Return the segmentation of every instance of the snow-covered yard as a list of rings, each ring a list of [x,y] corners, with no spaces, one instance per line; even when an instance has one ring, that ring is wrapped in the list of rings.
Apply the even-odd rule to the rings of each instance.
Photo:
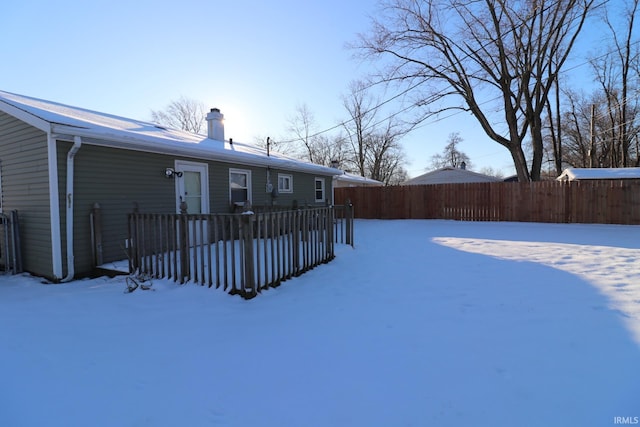
[[[336,259],[249,301],[191,284],[181,286],[168,281],[154,281],[154,291],[137,290],[127,295],[124,278],[84,280],[62,285],[44,285],[30,276],[0,276],[0,426],[456,426],[607,426],[640,418],[640,227],[634,226],[357,220],[355,249],[338,245]]]

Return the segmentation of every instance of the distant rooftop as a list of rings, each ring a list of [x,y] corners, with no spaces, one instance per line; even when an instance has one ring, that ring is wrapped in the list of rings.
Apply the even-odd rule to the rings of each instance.
[[[566,168],[556,180],[565,181],[583,180],[624,179],[640,179],[640,167],[633,167],[629,168]]]
[[[461,168],[445,167],[424,174],[404,182],[402,185],[428,185],[435,184],[458,183],[491,182],[497,182],[502,181],[502,179],[486,175]]]

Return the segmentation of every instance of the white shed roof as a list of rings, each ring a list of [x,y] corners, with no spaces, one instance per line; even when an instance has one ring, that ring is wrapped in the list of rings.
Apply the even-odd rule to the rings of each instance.
[[[449,167],[445,167],[424,174],[404,182],[402,185],[428,185],[435,184],[458,183],[491,182],[497,182],[502,181],[502,179],[478,173],[465,169]]]
[[[382,182],[372,179],[349,173],[340,171],[342,174],[334,176],[334,180],[338,186],[344,186],[342,187],[351,186],[380,186],[384,185]]]
[[[585,180],[619,179],[640,179],[640,167],[633,167],[631,168],[571,168],[565,169],[557,179],[562,181]]]
[[[191,157],[257,166],[267,166],[325,175],[336,175],[342,173],[339,170],[295,159],[279,153],[272,152],[267,156],[266,150],[254,145],[233,141],[217,141],[198,134],[167,128],[153,123],[131,119],[2,91],[0,91],[0,110],[26,122],[44,131],[53,133],[57,139],[71,139],[75,136],[81,136],[87,143],[119,148]]]

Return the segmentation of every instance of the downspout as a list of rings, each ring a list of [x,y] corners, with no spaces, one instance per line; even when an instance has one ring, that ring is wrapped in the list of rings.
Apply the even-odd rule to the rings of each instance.
[[[74,218],[73,209],[74,205],[73,201],[74,189],[74,158],[82,144],[82,139],[78,136],[74,136],[74,143],[67,155],[66,200],[66,244],[67,266],[67,275],[60,282],[68,282],[73,280],[75,274],[74,257],[74,247],[73,243],[74,237]]]

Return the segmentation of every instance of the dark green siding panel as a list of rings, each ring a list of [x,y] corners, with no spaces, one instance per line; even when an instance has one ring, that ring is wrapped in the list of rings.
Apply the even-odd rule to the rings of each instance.
[[[325,196],[331,200],[330,193],[331,177],[326,177],[276,169],[270,169],[267,173],[267,168],[232,164],[220,162],[209,162],[209,170],[210,180],[209,185],[211,194],[210,203],[212,212],[230,212],[232,209],[229,196],[229,169],[235,169],[251,171],[252,204],[256,206],[268,205],[291,206],[295,200],[299,206],[309,206],[325,204],[315,202],[315,178],[317,177],[325,179]],[[267,190],[267,174],[269,174],[272,185],[277,189],[277,178],[279,172],[292,175],[294,183],[293,193],[276,194],[275,199]]]
[[[174,166],[175,160],[183,160],[196,163],[207,163],[209,173],[209,189],[210,213],[231,213],[229,196],[229,168],[251,170],[253,203],[257,205],[271,204],[271,194],[266,192],[267,168],[237,165],[228,163],[110,148],[95,145],[83,144],[75,156],[74,205],[74,246],[76,274],[81,275],[91,272],[93,265],[91,242],[90,212],[96,202],[101,207],[103,226],[103,261],[108,262],[126,259],[125,242],[127,235],[127,214],[133,211],[135,204],[141,213],[176,213],[175,179],[167,179],[164,174],[165,168]],[[297,173],[293,173],[295,194],[276,198],[275,203],[289,206],[295,198],[300,204],[314,204],[314,176]],[[73,143],[58,141],[58,157],[61,217],[61,227],[64,248],[65,228],[66,156]],[[273,185],[277,186],[277,171],[271,171]]]
[[[0,112],[0,170],[2,174],[3,211],[18,210],[20,223],[23,266],[25,270],[36,275],[52,278],[53,272],[51,261],[51,240],[47,150],[47,138],[45,133],[9,115]]]
[[[291,206],[294,201],[300,206],[311,206],[324,205],[315,201],[315,178],[321,178],[325,180],[325,197],[328,197],[328,184],[331,183],[331,178],[317,175],[313,175],[276,169],[271,171],[271,180],[276,189],[278,184],[278,174],[286,174],[292,176],[293,184],[293,193],[278,193],[274,201],[274,205]]]
[[[140,212],[155,213],[175,213],[175,180],[165,178],[164,171],[166,167],[173,167],[173,158],[161,155],[116,149],[84,144],[77,153],[74,160],[74,250],[76,274],[83,275],[91,272],[93,266],[91,238],[90,215],[95,204],[99,205],[102,213],[103,257],[105,262],[126,259],[125,242],[127,235],[127,215],[137,206]],[[65,209],[66,179],[66,156],[72,144],[67,142],[58,142],[58,160],[60,175],[60,193],[61,209]],[[65,212],[62,212],[63,241],[66,235]]]

